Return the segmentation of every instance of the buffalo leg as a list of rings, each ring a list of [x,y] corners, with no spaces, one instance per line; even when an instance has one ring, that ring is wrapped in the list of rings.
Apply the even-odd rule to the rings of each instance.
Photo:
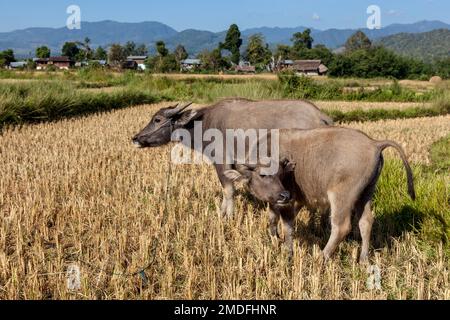
[[[280,219],[280,213],[275,209],[271,206],[270,205],[269,212],[269,226],[270,234],[272,237],[276,237],[279,238],[278,228],[278,224]]]
[[[331,207],[331,235],[327,244],[323,251],[324,258],[327,260],[332,256],[338,246],[345,237],[350,233],[351,229],[351,214],[352,208],[349,204],[348,198],[344,196],[338,197],[333,191],[328,194]]]
[[[223,188],[223,199],[221,207],[221,214],[230,218],[234,215],[234,196],[235,190],[233,182],[231,181],[223,175],[223,172],[228,169],[231,169],[231,165],[229,168],[224,165],[216,165],[216,170],[220,181]]]
[[[364,263],[368,261],[370,241],[372,228],[374,220],[373,214],[371,208],[371,201],[369,201],[364,205],[364,210],[359,221],[359,227],[361,235],[362,241],[362,247],[360,257],[360,263]]]
[[[284,236],[285,246],[287,247],[289,254],[291,258],[293,254],[293,244],[294,228],[295,212],[293,208],[289,207],[290,208],[284,208],[280,210],[282,222]]]
[[[229,218],[233,217],[234,211],[234,195],[235,189],[233,183],[229,182],[231,183],[226,184],[223,189],[223,200],[221,208],[221,213],[225,216]]]

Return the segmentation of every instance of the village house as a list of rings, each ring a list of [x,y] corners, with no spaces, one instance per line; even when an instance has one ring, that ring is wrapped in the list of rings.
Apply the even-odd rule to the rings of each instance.
[[[201,60],[199,59],[186,59],[180,61],[181,72],[192,71],[198,69],[201,65]]]
[[[89,61],[90,66],[91,65],[95,65],[96,64],[102,67],[106,67],[107,65],[107,60],[93,60]]]
[[[276,69],[278,72],[291,69],[294,63],[294,61],[292,60],[280,60],[276,65]]]
[[[310,75],[324,75],[328,72],[328,68],[323,64],[321,60],[280,60],[276,66],[276,71],[279,72],[289,70],[296,72],[297,74]]]
[[[324,75],[328,72],[328,68],[323,64],[322,64],[321,60],[295,60],[292,66],[292,70],[299,74],[315,76],[320,75]]]
[[[84,67],[89,65],[88,61],[79,61],[74,64],[75,68],[79,68]]]
[[[245,61],[242,61],[238,64],[240,65],[235,65],[233,68],[235,72],[240,73],[256,73],[256,67],[251,65],[249,62]]]
[[[147,60],[148,56],[128,56],[127,58],[128,66],[133,66],[134,69],[142,70],[146,70],[145,61]]]
[[[255,66],[238,65],[236,66],[235,66],[234,70],[239,73],[256,73],[256,70]]]
[[[17,62],[11,62],[7,68],[10,69],[20,69],[25,68],[28,64],[28,62],[26,61],[19,61]]]
[[[75,63],[74,66],[76,68],[80,68],[94,65],[93,66],[97,65],[98,66],[103,67],[107,66],[107,61],[105,60],[83,60],[85,61],[80,61]]]
[[[59,69],[63,70],[67,70],[72,66],[74,65],[73,61],[68,57],[64,56],[58,56],[60,57],[40,58],[36,58],[32,60],[36,63],[36,69],[39,70],[44,70],[48,68],[48,67],[52,65]]]
[[[126,60],[121,63],[121,68],[123,69],[136,70],[138,69],[138,65],[136,61],[132,60]]]

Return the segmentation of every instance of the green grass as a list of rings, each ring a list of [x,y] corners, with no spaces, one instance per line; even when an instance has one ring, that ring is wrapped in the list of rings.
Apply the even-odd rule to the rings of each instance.
[[[450,256],[450,145],[450,135],[433,144],[430,151],[431,165],[427,166],[417,165],[413,166],[416,195],[416,201],[411,200],[407,193],[406,174],[402,163],[398,160],[387,160],[378,183],[374,199],[374,204],[376,219],[374,235],[389,235],[388,238],[379,237],[375,239],[375,246],[380,246],[401,236],[406,232],[412,232],[417,235],[425,252],[433,254],[437,243],[443,243],[446,255]]]
[[[374,90],[367,90],[361,87],[354,91],[346,92],[341,81],[333,80],[327,80],[326,82],[316,81],[310,78],[293,76],[285,77],[281,76],[279,81],[260,79],[221,79],[217,78],[195,79],[174,79],[146,74],[137,76],[128,74],[126,80],[115,79],[116,83],[124,83],[135,88],[155,89],[175,98],[191,99],[199,102],[210,103],[225,97],[233,97],[237,96],[252,99],[295,99],[328,100],[364,101],[379,102],[425,102],[435,99],[443,94],[444,89],[436,89],[421,94],[402,87],[396,83],[378,88]]]
[[[10,71],[0,71],[0,77],[29,77],[35,79],[51,79],[45,80],[10,83],[0,83],[0,127],[6,124],[15,124],[27,122],[56,120],[61,118],[121,108],[137,104],[150,103],[162,100],[188,100],[200,103],[211,103],[227,97],[242,97],[252,99],[298,99],[364,101],[434,101],[432,107],[395,110],[374,109],[370,110],[357,110],[346,112],[335,110],[326,112],[337,122],[364,121],[444,115],[450,113],[450,96],[448,88],[443,87],[424,93],[418,94],[408,89],[403,88],[397,83],[366,92],[363,88],[346,93],[342,88],[346,83],[339,80],[315,81],[309,78],[282,75],[278,81],[259,79],[227,79],[213,78],[176,80],[164,77],[132,72],[116,74],[100,69],[81,69],[76,72],[55,72],[17,73]],[[98,89],[107,87],[115,87],[109,92],[79,90],[82,89]]]
[[[450,173],[450,134],[448,136],[438,141],[432,145],[430,152],[431,163],[432,161],[431,169],[437,172]]]
[[[146,103],[153,103],[163,100],[168,100],[171,98],[161,96],[145,90],[134,90],[130,88],[115,91],[111,93],[93,93],[77,90],[77,85],[66,81],[57,82],[51,81],[42,81],[44,82],[0,85],[0,128],[7,124],[19,124],[27,122],[52,121],[66,117],[70,117],[111,110]]]
[[[278,81],[259,79],[223,79],[215,77],[196,79],[192,78],[175,80],[146,73],[140,73],[129,71],[122,73],[114,73],[101,68],[83,68],[75,71],[53,72],[18,72],[7,70],[0,70],[0,78],[7,79],[30,79],[65,80],[89,83],[89,87],[128,86],[135,88],[159,86],[161,89],[161,84],[165,83],[164,89],[169,94],[180,96],[188,94],[204,102],[210,102],[224,96],[241,96],[249,98],[256,97],[260,99],[273,97],[286,98],[298,98],[324,100],[378,101],[417,102],[429,101],[441,94],[441,90],[437,89],[419,93],[401,86],[397,83],[376,86],[376,90],[365,88],[370,85],[370,81],[366,79],[336,79],[314,80],[310,78],[297,76],[290,74],[281,74]],[[343,89],[350,87],[354,89],[348,92]],[[212,88],[213,92],[209,92]]]
[[[435,243],[443,242],[446,246],[448,255],[450,251],[450,192],[448,184],[449,180],[447,174],[430,173],[426,167],[418,166],[413,167],[417,197],[415,201],[411,200],[407,193],[406,175],[403,165],[400,161],[388,160],[385,164],[383,171],[377,186],[377,190],[374,199],[374,210],[376,217],[376,222],[374,235],[389,235],[388,238],[375,237],[373,245],[380,246],[392,240],[391,237],[399,237],[406,232],[414,232],[424,244],[429,246]]]
[[[436,89],[422,93],[418,93],[403,87],[396,81],[388,85],[378,86],[371,89],[367,89],[362,85],[358,86],[357,83],[350,82],[352,90],[348,91],[345,82],[338,80],[317,81],[309,77],[296,75],[291,73],[280,73],[278,76],[280,85],[285,97],[301,99],[330,100],[364,101],[379,102],[423,102],[432,100],[444,92]]]
[[[338,123],[344,123],[358,121],[362,122],[383,120],[392,119],[403,119],[423,117],[430,117],[450,114],[450,106],[433,105],[432,107],[426,108],[416,107],[399,110],[393,109],[378,109],[364,110],[360,109],[347,112],[343,112],[338,110],[330,110],[324,111]]]

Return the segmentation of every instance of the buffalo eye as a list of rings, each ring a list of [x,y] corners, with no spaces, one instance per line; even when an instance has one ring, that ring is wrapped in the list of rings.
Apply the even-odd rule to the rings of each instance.
[[[161,121],[161,119],[157,118],[153,121],[155,121],[155,123],[160,123]]]

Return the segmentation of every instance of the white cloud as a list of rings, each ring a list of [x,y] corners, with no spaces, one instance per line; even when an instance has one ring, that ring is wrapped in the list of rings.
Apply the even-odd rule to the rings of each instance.
[[[312,19],[316,21],[320,20],[320,16],[316,13],[314,13],[312,17]]]

